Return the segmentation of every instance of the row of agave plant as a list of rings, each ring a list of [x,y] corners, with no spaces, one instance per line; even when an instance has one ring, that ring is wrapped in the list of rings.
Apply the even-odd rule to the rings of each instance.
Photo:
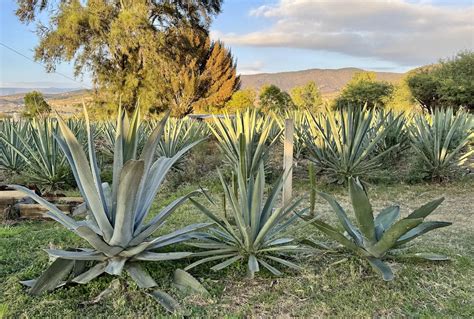
[[[308,158],[319,171],[328,175],[332,181],[342,183],[350,176],[364,178],[375,174],[381,166],[393,165],[405,150],[412,149],[417,155],[421,163],[419,168],[424,176],[439,179],[452,175],[456,168],[473,154],[474,150],[468,148],[473,139],[474,116],[461,110],[454,114],[452,109],[437,110],[431,115],[422,114],[410,115],[398,113],[357,108],[346,110],[321,112],[316,114],[298,111],[280,116],[274,114],[267,116],[259,116],[254,112],[246,112],[237,115],[240,121],[251,116],[257,131],[266,122],[272,122],[262,138],[268,139],[270,144],[280,142],[285,117],[293,118],[295,122],[294,146],[296,159]],[[45,188],[53,189],[61,187],[64,182],[72,178],[72,172],[66,163],[66,159],[53,135],[58,134],[58,122],[54,119],[38,119],[31,121],[19,121],[5,120],[0,122],[0,169],[6,170],[14,174],[22,173],[28,180]],[[163,134],[157,146],[156,154],[171,157],[188,145],[208,135],[210,131],[223,130],[219,123],[212,122],[208,125],[188,119],[183,120],[169,119],[165,125]],[[94,135],[98,153],[100,167],[109,165],[113,156],[116,124],[110,121],[92,124],[96,129]],[[67,124],[82,144],[86,143],[86,129],[84,120],[68,119]],[[144,147],[145,138],[158,121],[141,121],[137,130],[139,151]],[[182,167],[183,159],[179,159],[174,168],[178,169]],[[230,116],[226,121],[231,121]]]
[[[66,156],[54,136],[58,135],[60,130],[58,121],[54,118],[42,118],[38,119],[17,121],[9,120],[0,121],[0,168],[13,174],[22,174],[30,182],[48,190],[55,190],[64,186],[72,181],[73,173],[67,162]],[[185,147],[208,135],[207,127],[202,123],[186,120],[169,119],[164,126],[161,136],[156,148],[157,155],[162,156],[172,157]],[[110,166],[114,151],[114,144],[117,127],[115,122],[106,122],[90,123],[94,128],[94,142],[97,149],[100,167]],[[87,144],[87,131],[85,119],[67,119],[66,124],[82,145]],[[145,143],[145,138],[159,122],[157,121],[140,121],[137,128],[132,129],[137,135],[137,151],[141,151]],[[178,170],[183,162],[180,158],[174,167]],[[135,138],[131,136],[126,138]]]
[[[406,217],[401,219],[399,206],[391,206],[374,215],[367,193],[357,178],[350,177],[348,181],[355,222],[331,195],[320,193],[333,209],[342,228],[330,226],[320,218],[312,218],[307,212],[304,198],[297,198],[284,205],[280,203],[280,195],[286,176],[282,175],[268,188],[266,184],[265,164],[269,150],[280,135],[274,133],[275,119],[259,117],[254,111],[231,117],[215,118],[211,130],[232,171],[230,178],[219,172],[225,197],[224,205],[217,205],[204,190],[198,190],[178,198],[158,212],[151,213],[151,206],[170,169],[191,149],[204,139],[199,139],[183,147],[175,155],[157,155],[157,149],[168,121],[166,116],[153,128],[140,147],[140,120],[138,110],[130,117],[120,110],[115,130],[113,148],[113,179],[111,184],[102,182],[94,139],[96,135],[85,111],[87,150],[65,121],[58,117],[58,131],[54,136],[69,163],[79,189],[87,205],[87,219],[81,220],[72,218],[30,190],[21,186],[11,185],[29,196],[49,210],[49,216],[85,240],[90,247],[45,250],[55,260],[38,279],[23,282],[34,295],[68,284],[85,284],[103,274],[120,275],[125,272],[142,288],[155,298],[169,311],[174,311],[179,305],[169,294],[156,288],[158,284],[143,266],[143,262],[165,262],[185,258],[194,260],[183,270],[176,270],[174,278],[177,286],[204,292],[204,288],[187,271],[212,261],[212,270],[218,271],[238,262],[244,262],[250,279],[263,268],[277,276],[282,275],[282,267],[301,269],[298,260],[300,251],[315,254],[326,247],[310,241],[296,239],[296,231],[304,225],[311,224],[341,247],[364,259],[386,280],[393,280],[392,268],[383,260],[400,257],[415,257],[433,260],[446,260],[445,256],[424,253],[405,254],[403,249],[408,242],[431,230],[450,225],[448,222],[425,221],[426,217],[440,205],[443,199],[437,199],[415,210]],[[153,236],[171,214],[188,200],[209,219],[208,223],[192,224],[157,237]],[[193,248],[192,252],[176,250],[177,243],[185,243]]]
[[[332,180],[340,183],[345,181],[352,176],[364,178],[370,177],[381,167],[395,164],[406,150],[411,149],[418,157],[421,164],[419,168],[423,176],[435,179],[440,179],[451,176],[454,171],[467,159],[474,153],[471,146],[474,136],[474,116],[461,109],[454,113],[452,109],[438,109],[432,114],[407,114],[381,110],[369,110],[364,107],[335,111],[328,111],[316,114],[298,112],[289,116],[295,119],[295,127],[296,131],[294,139],[296,154],[299,158],[306,158],[313,162],[316,168],[330,176]]]

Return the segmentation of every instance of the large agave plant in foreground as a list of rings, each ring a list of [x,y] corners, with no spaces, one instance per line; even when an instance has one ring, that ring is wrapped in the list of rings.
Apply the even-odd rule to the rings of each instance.
[[[427,253],[404,254],[403,245],[433,229],[452,225],[448,222],[432,221],[423,221],[426,217],[434,211],[442,202],[444,197],[428,203],[415,210],[405,218],[400,219],[400,206],[391,206],[384,209],[374,218],[373,211],[367,195],[359,181],[351,178],[349,182],[349,192],[358,227],[354,226],[340,204],[331,196],[323,193],[319,193],[332,207],[345,231],[344,233],[320,220],[312,220],[311,223],[319,230],[351,251],[367,260],[375,271],[381,274],[384,280],[389,281],[393,279],[393,273],[389,265],[383,262],[384,258],[416,257],[431,260],[447,260],[445,256]]]
[[[140,261],[160,261],[177,259],[189,256],[188,252],[158,252],[164,247],[186,240],[191,232],[207,226],[209,224],[194,224],[159,237],[152,238],[153,233],[160,228],[171,213],[196,192],[191,193],[175,200],[150,220],[147,217],[154,199],[167,173],[175,162],[186,152],[200,141],[193,142],[171,158],[161,157],[156,160],[154,156],[157,142],[163,130],[166,118],[155,128],[149,137],[140,156],[137,156],[139,114],[137,110],[131,119],[120,110],[117,126],[115,142],[112,185],[101,182],[94,146],[93,135],[86,111],[89,163],[82,146],[62,119],[57,119],[61,134],[56,137],[69,162],[78,186],[88,208],[88,219],[78,221],[64,214],[56,207],[22,186],[12,186],[22,191],[49,210],[49,216],[88,242],[91,248],[81,248],[70,250],[48,249],[48,254],[56,260],[37,280],[24,282],[31,287],[31,294],[38,294],[46,290],[50,290],[66,282],[85,284],[103,273],[119,276],[125,269],[140,288],[148,288],[157,286],[156,282],[140,264]],[[160,291],[152,292],[160,301],[170,301],[171,297]],[[164,306],[172,308],[169,303]]]
[[[247,272],[250,278],[263,267],[275,275],[282,275],[276,265],[299,269],[300,267],[286,257],[291,254],[304,249],[297,244],[293,238],[285,234],[289,226],[297,220],[297,214],[292,215],[301,201],[301,199],[293,201],[282,207],[276,208],[284,180],[283,175],[276,181],[268,197],[264,200],[265,177],[263,163],[260,163],[258,172],[247,179],[243,175],[240,169],[236,169],[238,184],[234,187],[229,187],[221,175],[221,180],[225,195],[225,202],[229,203],[230,211],[216,214],[195,200],[190,199],[202,212],[214,221],[215,225],[206,233],[200,233],[195,242],[191,242],[188,244],[206,250],[192,255],[201,258],[184,269],[187,270],[207,262],[224,260],[210,268],[216,271],[227,267],[238,261],[243,260],[247,265]],[[304,214],[307,209],[303,209],[298,214]]]

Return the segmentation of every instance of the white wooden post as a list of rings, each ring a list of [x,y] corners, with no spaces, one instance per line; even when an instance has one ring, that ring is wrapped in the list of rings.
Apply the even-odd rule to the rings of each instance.
[[[294,127],[294,123],[293,119],[285,119],[284,144],[284,153],[283,164],[284,172],[285,176],[287,176],[283,186],[283,192],[282,196],[283,204],[284,205],[288,204],[291,200],[292,196],[292,179],[293,157],[293,143]]]

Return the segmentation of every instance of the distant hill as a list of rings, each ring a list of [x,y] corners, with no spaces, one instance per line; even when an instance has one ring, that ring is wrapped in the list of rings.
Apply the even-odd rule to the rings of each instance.
[[[366,71],[358,68],[343,68],[341,69],[313,69],[298,71],[271,73],[265,73],[250,75],[241,75],[242,86],[240,87],[243,89],[249,88],[258,89],[264,85],[273,84],[288,92],[291,88],[305,84],[310,81],[314,81],[319,87],[322,93],[326,95],[331,95],[338,92],[348,83],[355,73]],[[400,80],[404,74],[402,73],[380,72],[376,72],[377,79],[394,83]]]
[[[90,91],[86,90],[75,90],[75,91],[56,93],[44,93],[45,98],[52,107],[55,110],[63,114],[72,114],[77,112],[80,108],[83,99],[87,101],[90,97]],[[27,92],[4,96],[0,96],[0,113],[8,114],[21,113],[24,103],[24,97]],[[29,92],[33,89],[26,91]]]
[[[78,88],[58,88],[54,87],[40,88],[28,88],[6,87],[0,87],[0,97],[3,96],[13,95],[17,94],[21,94],[33,91],[38,91],[44,94],[55,94],[74,91],[81,90]]]

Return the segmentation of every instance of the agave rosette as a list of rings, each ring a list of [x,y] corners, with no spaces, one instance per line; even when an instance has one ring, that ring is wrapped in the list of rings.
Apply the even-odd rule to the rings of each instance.
[[[264,199],[265,177],[263,163],[260,164],[258,172],[246,180],[240,169],[236,169],[238,183],[233,187],[229,186],[221,175],[221,180],[225,195],[225,202],[229,203],[230,211],[223,214],[216,214],[195,200],[190,199],[204,214],[214,221],[215,225],[206,233],[200,233],[196,241],[188,244],[206,250],[192,255],[201,258],[184,269],[187,270],[208,262],[224,260],[210,268],[215,271],[223,269],[241,260],[247,263],[247,272],[250,278],[263,267],[275,275],[282,274],[276,265],[299,269],[301,268],[287,257],[292,254],[305,249],[297,244],[294,238],[287,235],[287,230],[297,219],[298,215],[293,213],[297,208],[302,199],[295,200],[281,207],[276,208],[279,195],[282,189],[284,179],[281,175],[273,186],[266,200]],[[304,214],[307,209],[303,209],[297,214]]]
[[[148,138],[141,154],[137,156],[139,117],[138,108],[130,119],[120,108],[118,119],[115,141],[112,185],[101,182],[93,138],[93,133],[86,110],[85,117],[87,131],[89,162],[83,147],[63,120],[58,117],[58,123],[61,134],[55,136],[69,162],[78,186],[87,206],[89,216],[84,220],[76,220],[65,214],[53,205],[22,186],[12,186],[26,194],[49,210],[49,216],[88,242],[92,248],[81,248],[70,250],[48,249],[47,254],[56,259],[48,270],[36,280],[24,282],[31,287],[31,293],[36,294],[53,289],[65,281],[84,284],[104,273],[120,275],[124,268],[139,287],[146,288],[157,286],[156,282],[140,264],[139,261],[161,261],[178,259],[190,256],[189,252],[158,252],[161,248],[187,240],[191,233],[209,225],[208,223],[193,224],[165,235],[153,238],[153,233],[160,228],[171,213],[197,192],[193,192],[175,200],[164,208],[155,216],[147,220],[154,199],[169,170],[176,161],[201,140],[193,142],[172,157],[155,157],[156,146],[164,127],[167,117],[160,122]],[[155,294],[163,297],[164,291]]]
[[[343,232],[320,220],[311,220],[312,224],[319,230],[346,248],[367,260],[375,271],[382,275],[383,279],[387,281],[393,280],[394,276],[390,266],[382,260],[386,258],[414,257],[431,260],[447,260],[446,256],[429,253],[420,253],[408,254],[403,251],[404,245],[416,238],[432,230],[451,225],[449,222],[423,220],[430,214],[443,202],[444,198],[437,199],[426,204],[413,211],[407,217],[400,219],[400,206],[391,206],[384,209],[374,218],[373,210],[368,197],[361,183],[357,179],[349,178],[349,192],[357,225],[353,224],[340,204],[330,195],[323,193],[319,194],[330,204],[345,232]]]

